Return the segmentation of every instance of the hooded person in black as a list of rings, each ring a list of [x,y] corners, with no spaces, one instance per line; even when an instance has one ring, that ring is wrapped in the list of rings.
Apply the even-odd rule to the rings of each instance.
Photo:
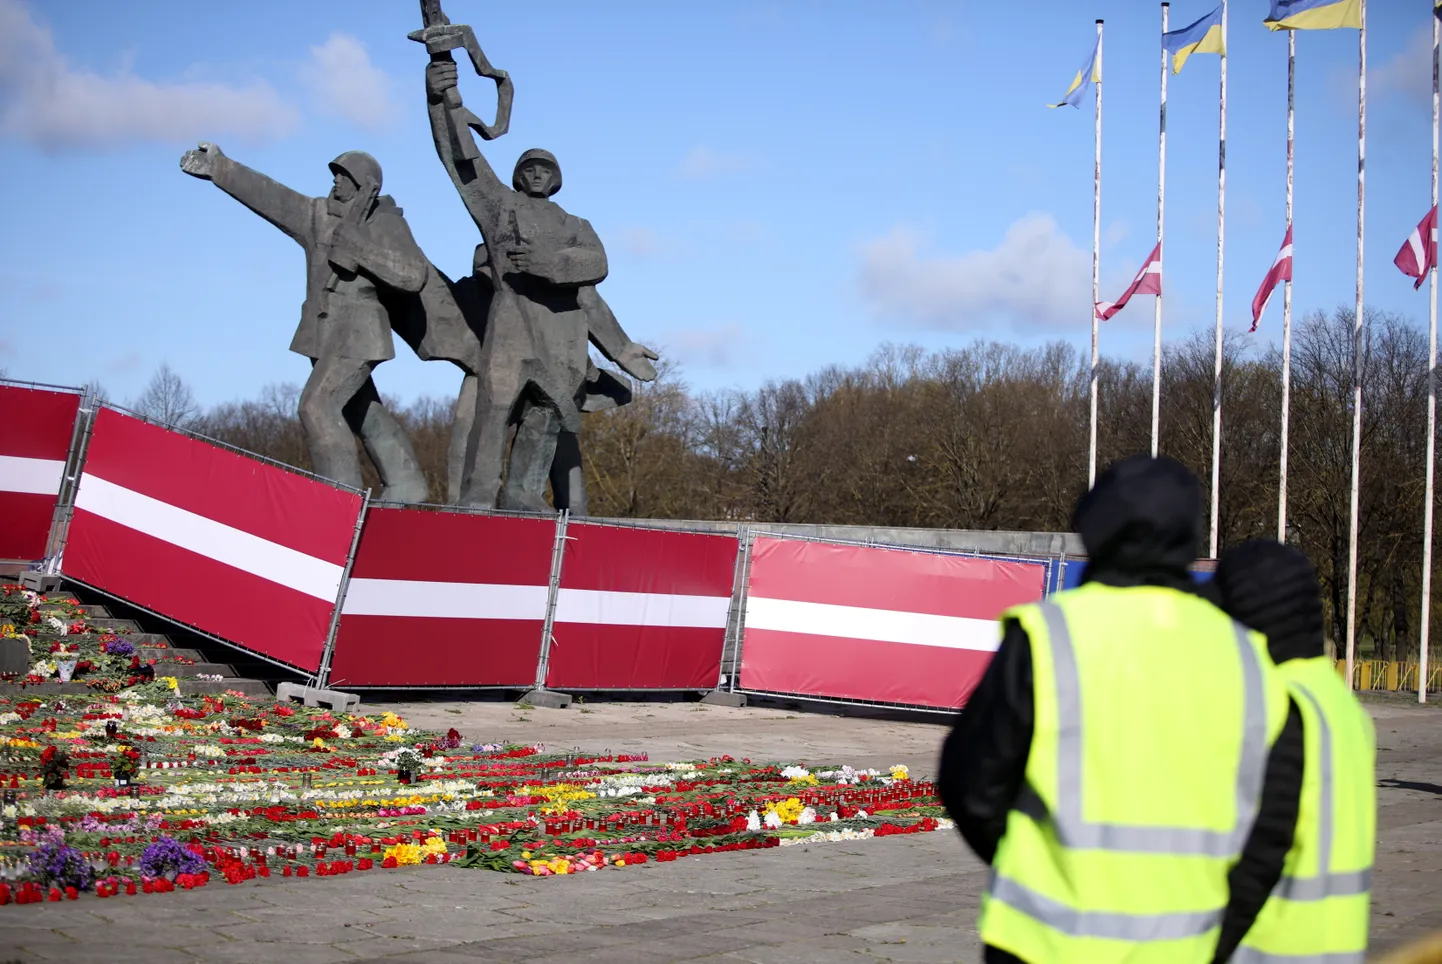
[[[1194,474],[1172,459],[1135,456],[1110,465],[1078,503],[1071,522],[1089,554],[1082,580],[1117,587],[1153,586],[1197,593],[1189,568],[1197,558],[1201,535],[1202,492]],[[1008,620],[997,653],[963,709],[942,749],[937,789],[962,836],[980,859],[991,864],[1007,826],[1008,815],[1020,797],[1033,734],[1034,708],[1031,642],[1019,624]],[[1290,706],[1286,723],[1269,756],[1258,816],[1238,864],[1229,875],[1230,900],[1223,922],[1216,961],[1228,959],[1279,879],[1294,833],[1302,780],[1303,755],[1301,717],[1295,706]],[[987,946],[983,960],[1008,964],[1019,960],[1007,951]]]

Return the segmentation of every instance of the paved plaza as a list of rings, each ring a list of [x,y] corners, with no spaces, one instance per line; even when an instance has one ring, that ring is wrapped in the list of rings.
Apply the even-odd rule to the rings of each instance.
[[[0,963],[221,962],[456,964],[463,962],[676,962],[779,964],[818,962],[940,962],[980,960],[974,921],[987,874],[954,833],[936,833],[706,856],[570,877],[538,878],[448,867],[381,870],[333,878],[212,885],[190,893],[0,908]],[[917,778],[933,773],[945,724],[857,718],[753,707],[739,710],[688,703],[580,704],[565,710],[520,710],[510,704],[428,702],[390,706],[420,728],[457,728],[470,740],[545,742],[549,746],[648,752],[654,761],[731,754],[739,758],[878,767],[905,762]],[[1373,917],[1373,950],[1381,953],[1442,926],[1442,710],[1395,700],[1369,701],[1379,731],[1379,835]]]

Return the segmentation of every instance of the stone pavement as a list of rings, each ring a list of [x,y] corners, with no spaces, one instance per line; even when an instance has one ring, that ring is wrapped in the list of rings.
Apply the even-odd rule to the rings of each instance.
[[[808,964],[812,962],[940,962],[980,960],[974,920],[987,873],[953,833],[936,833],[708,856],[569,877],[533,878],[451,868],[410,868],[322,879],[280,880],[167,895],[0,909],[0,961],[150,964],[232,962],[459,964],[464,961],[586,962]],[[932,772],[943,725],[685,704],[606,704],[555,711],[523,710],[497,703],[415,703],[393,707],[417,726],[455,727],[472,739],[538,739],[556,745],[646,751],[656,760],[717,755],[875,766],[906,762],[917,777]],[[1373,951],[1380,953],[1442,925],[1442,712],[1397,701],[1371,703],[1379,738],[1379,838],[1373,921]]]

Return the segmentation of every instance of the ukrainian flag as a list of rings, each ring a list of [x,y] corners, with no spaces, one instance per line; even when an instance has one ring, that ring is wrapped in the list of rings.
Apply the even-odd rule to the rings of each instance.
[[[1052,108],[1068,105],[1080,108],[1080,103],[1086,94],[1092,83],[1098,83],[1102,80],[1101,73],[1101,66],[1098,60],[1101,39],[1099,35],[1089,57],[1069,87],[1061,103],[1047,105]]]
[[[1317,30],[1361,27],[1361,0],[1272,0],[1270,14],[1263,23],[1271,30]],[[1442,4],[1434,4],[1434,9]]]
[[[1215,53],[1224,56],[1226,52],[1222,26],[1222,7],[1218,6],[1215,10],[1187,27],[1164,33],[1162,39],[1163,48],[1171,53],[1173,58],[1173,74],[1179,73],[1188,57],[1195,53]]]

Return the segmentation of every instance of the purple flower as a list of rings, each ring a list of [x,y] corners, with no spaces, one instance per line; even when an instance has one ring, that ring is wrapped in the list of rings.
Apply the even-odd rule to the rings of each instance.
[[[93,870],[79,849],[52,839],[43,844],[30,855],[29,868],[31,875],[48,884],[64,887],[74,887],[78,890],[90,889],[93,877]]]
[[[135,651],[135,647],[130,641],[122,639],[108,641],[104,644],[105,650],[108,655],[119,657],[127,657],[133,655]]]
[[[169,836],[162,836],[160,840],[147,846],[141,857],[139,865],[142,875],[151,879],[167,877],[173,881],[178,874],[198,874],[205,868],[205,862],[201,856],[193,852]]]

